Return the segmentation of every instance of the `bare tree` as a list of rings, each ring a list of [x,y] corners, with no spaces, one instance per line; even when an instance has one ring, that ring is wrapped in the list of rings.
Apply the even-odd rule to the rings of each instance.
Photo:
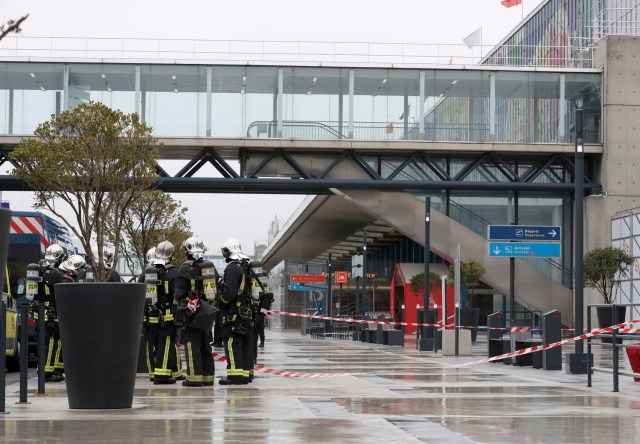
[[[0,26],[0,41],[7,35],[11,33],[18,33],[22,31],[20,27],[23,22],[27,19],[29,15],[28,14],[16,20],[10,20]]]
[[[126,211],[120,241],[120,249],[130,270],[134,271],[138,265],[144,271],[146,251],[167,239],[176,246],[176,256],[180,253],[180,246],[191,234],[189,223],[186,217],[187,207],[181,207],[181,203],[170,196],[158,190],[150,190],[142,194]]]

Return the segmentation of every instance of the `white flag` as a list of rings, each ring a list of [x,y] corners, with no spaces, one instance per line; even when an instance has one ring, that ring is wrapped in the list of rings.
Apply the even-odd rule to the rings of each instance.
[[[476,46],[481,45],[482,41],[482,26],[475,31],[463,39],[463,43],[467,45],[470,49],[474,46]]]

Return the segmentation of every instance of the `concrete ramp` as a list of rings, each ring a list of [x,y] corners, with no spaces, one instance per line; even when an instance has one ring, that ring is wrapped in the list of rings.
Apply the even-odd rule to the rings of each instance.
[[[431,208],[430,237],[431,251],[452,262],[457,244],[461,245],[461,260],[472,258],[483,264],[487,271],[482,280],[498,292],[509,295],[509,258],[488,258],[488,241],[474,232],[440,212]],[[335,194],[340,195],[373,216],[383,221],[414,241],[424,245],[424,226],[425,202],[408,193],[365,190],[334,190]],[[555,281],[528,265],[526,260],[516,259],[515,274],[515,296],[517,301],[530,309],[539,310],[543,313],[556,309],[561,310],[563,323],[573,325],[573,299],[572,290]]]

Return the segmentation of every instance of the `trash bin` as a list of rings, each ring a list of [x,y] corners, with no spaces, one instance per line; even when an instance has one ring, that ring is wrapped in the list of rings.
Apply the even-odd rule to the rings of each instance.
[[[636,348],[626,348],[626,352],[632,369],[635,374],[640,374],[640,349]],[[640,342],[637,342],[629,344],[635,346],[640,346]],[[640,377],[634,377],[634,382],[640,382]]]

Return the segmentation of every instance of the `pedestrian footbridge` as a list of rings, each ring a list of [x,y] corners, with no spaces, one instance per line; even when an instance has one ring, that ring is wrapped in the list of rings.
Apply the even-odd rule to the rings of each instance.
[[[541,311],[560,307],[568,324],[572,318],[571,299],[572,202],[576,179],[574,166],[575,108],[584,108],[583,137],[586,169],[582,180],[586,193],[600,193],[596,169],[603,152],[600,130],[602,70],[589,68],[531,68],[477,65],[412,66],[372,65],[350,66],[298,64],[213,63],[209,61],[183,61],[32,56],[15,54],[1,63],[0,99],[0,190],[29,190],[19,179],[9,174],[15,163],[10,154],[23,137],[31,137],[39,124],[86,101],[98,101],[127,112],[136,112],[162,142],[161,159],[183,162],[177,173],[170,174],[159,164],[159,188],[169,192],[218,193],[306,194],[316,196],[299,214],[305,222],[292,221],[289,227],[299,227],[295,233],[282,233],[266,252],[265,262],[273,266],[279,259],[322,261],[328,251],[365,226],[374,222],[423,244],[424,196],[430,196],[433,208],[431,250],[447,261],[456,245],[461,244],[463,258],[475,258],[487,266],[486,285],[507,294],[509,280],[502,260],[486,258],[486,225],[509,223],[562,226],[563,234],[562,256],[553,261],[516,261],[516,297],[524,306]]]

